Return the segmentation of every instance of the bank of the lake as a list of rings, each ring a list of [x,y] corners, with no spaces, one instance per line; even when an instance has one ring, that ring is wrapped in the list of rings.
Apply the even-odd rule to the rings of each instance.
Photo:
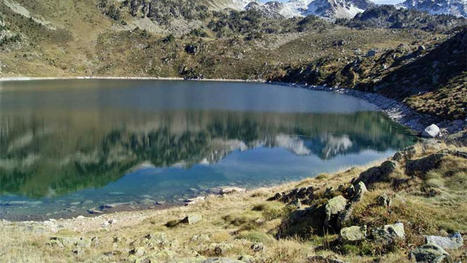
[[[392,120],[411,129],[421,136],[426,127],[432,124],[436,124],[441,129],[444,136],[464,130],[467,126],[467,120],[448,120],[427,114],[420,113],[411,108],[404,103],[377,93],[360,91],[361,90],[338,87],[325,86],[317,86],[297,83],[277,82],[272,82],[261,79],[232,79],[225,78],[221,79],[188,79],[190,81],[224,82],[265,83],[269,83],[277,85],[289,86],[321,91],[332,92],[356,97],[362,99],[375,105]],[[145,77],[123,76],[69,76],[67,77],[6,77],[0,78],[0,82],[11,81],[50,80],[141,80],[187,80],[179,77]]]
[[[316,178],[248,191],[236,189],[221,195],[211,195],[190,205],[160,210],[146,210],[108,214],[95,217],[79,217],[72,219],[49,220],[42,222],[0,222],[0,254],[7,262],[19,259],[43,262],[68,262],[72,261],[95,262],[125,261],[136,262],[330,262],[322,260],[338,260],[344,262],[358,262],[377,259],[383,262],[409,262],[409,254],[424,243],[423,235],[448,236],[451,231],[466,235],[467,200],[463,192],[467,168],[465,158],[466,147],[458,144],[453,145],[431,140],[401,152],[383,163],[379,162],[363,167],[356,167],[333,174],[322,174]],[[330,230],[324,235],[302,224],[290,225],[296,217],[306,211],[313,211],[314,203],[330,202],[340,195],[347,195],[345,189],[357,181],[363,182],[369,189],[362,192],[358,200],[351,201],[351,224],[365,225],[370,231],[396,223],[402,224],[402,234],[394,245],[388,247],[370,235],[359,241],[345,241],[348,237]],[[457,260],[465,260],[465,247],[461,242],[461,247],[452,247],[446,250],[450,258]],[[298,198],[302,189],[311,189],[313,200]],[[420,177],[419,171],[429,171],[429,178]],[[395,168],[380,170],[389,163]],[[395,181],[399,185],[402,179],[408,181],[399,186],[394,186]],[[381,197],[387,198],[380,206]],[[318,223],[309,221],[309,226]],[[445,177],[446,172],[452,176]]]

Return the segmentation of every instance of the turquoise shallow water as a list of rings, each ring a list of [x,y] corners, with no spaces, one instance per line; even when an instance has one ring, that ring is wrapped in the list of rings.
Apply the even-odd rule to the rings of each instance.
[[[251,188],[295,180],[370,162],[390,156],[397,150],[412,144],[415,140],[403,127],[391,121],[367,102],[348,96],[265,84],[217,82],[124,80],[55,80],[49,81],[0,82],[0,218],[13,219],[38,219],[86,214],[89,209],[117,203],[125,210],[156,206],[156,201],[179,205],[184,199],[213,191],[217,187],[229,185]]]

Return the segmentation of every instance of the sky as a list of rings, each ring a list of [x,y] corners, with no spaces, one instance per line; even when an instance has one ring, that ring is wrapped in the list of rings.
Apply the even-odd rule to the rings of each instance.
[[[377,4],[395,4],[403,2],[403,0],[370,0],[376,3]],[[277,0],[280,2],[285,2],[288,0]],[[269,0],[260,0],[263,2],[267,2],[271,0]]]

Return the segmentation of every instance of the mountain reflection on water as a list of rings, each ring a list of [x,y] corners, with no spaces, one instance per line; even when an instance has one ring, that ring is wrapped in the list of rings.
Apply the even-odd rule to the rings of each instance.
[[[245,108],[241,110],[222,107],[166,107],[154,109],[149,106],[134,106],[123,103],[110,106],[103,102],[94,102],[88,105],[76,105],[55,99],[30,108],[26,104],[31,96],[22,95],[20,91],[3,94],[0,90],[0,209],[14,201],[35,199],[44,200],[44,204],[67,198],[69,202],[90,199],[96,202],[131,201],[142,195],[163,199],[179,197],[176,193],[203,186],[210,187],[233,184],[245,186],[256,186],[288,180],[295,180],[321,172],[373,161],[413,143],[414,139],[405,129],[391,121],[381,113],[374,111],[366,104],[355,110],[336,112],[297,110],[292,112]],[[114,198],[108,193],[121,191],[128,193],[124,197]],[[313,98],[326,99],[324,93],[315,93]],[[293,94],[298,89],[279,87]],[[257,91],[262,96],[268,93],[266,89]],[[48,91],[43,94],[54,96],[55,91]],[[294,96],[285,99],[292,105]],[[226,91],[236,94],[229,85]],[[344,97],[352,103],[357,99]],[[215,98],[208,103],[217,104]],[[66,98],[72,103],[74,98]]]

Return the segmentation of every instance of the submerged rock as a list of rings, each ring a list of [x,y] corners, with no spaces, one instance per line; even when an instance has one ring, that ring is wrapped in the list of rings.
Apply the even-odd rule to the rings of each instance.
[[[422,134],[423,137],[430,138],[435,138],[439,136],[440,134],[440,129],[437,125],[433,124],[425,128]]]
[[[451,260],[449,254],[442,248],[437,245],[433,244],[426,244],[415,249],[410,252],[410,258],[416,260],[416,262],[425,263],[446,263],[451,262]]]
[[[444,249],[457,249],[462,247],[464,242],[462,237],[460,233],[456,233],[448,237],[434,236],[425,236],[426,242],[428,244],[434,244]]]

